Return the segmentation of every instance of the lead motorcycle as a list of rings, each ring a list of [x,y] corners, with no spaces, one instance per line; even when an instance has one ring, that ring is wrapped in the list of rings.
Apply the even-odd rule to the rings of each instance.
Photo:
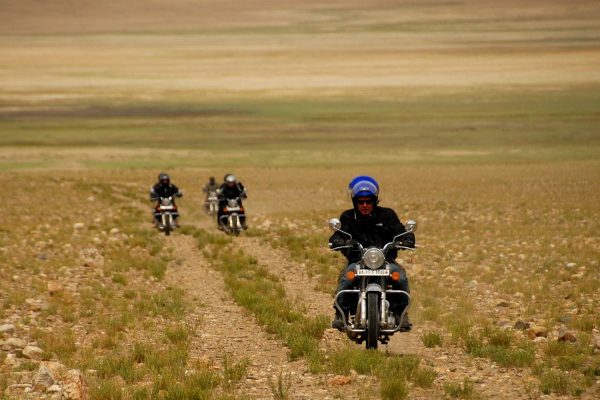
[[[240,232],[244,230],[244,225],[242,219],[245,219],[245,212],[243,207],[241,204],[241,200],[239,197],[234,199],[228,199],[227,204],[224,208],[219,222],[223,228],[226,233],[231,235],[238,236]]]
[[[155,213],[158,228],[165,233],[166,236],[170,235],[171,231],[177,227],[176,219],[178,218],[179,214],[177,210],[177,206],[175,205],[173,196],[169,197],[160,197],[158,205],[156,206]]]
[[[359,344],[365,343],[367,349],[376,349],[379,343],[386,344],[394,333],[401,331],[401,323],[410,305],[411,299],[410,294],[405,291],[388,288],[388,281],[391,277],[389,262],[385,259],[387,252],[391,249],[415,250],[400,244],[403,236],[416,230],[416,221],[408,221],[406,225],[407,231],[394,237],[392,242],[386,244],[383,248],[373,247],[365,248],[359,243],[355,243],[333,248],[332,250],[348,249],[357,246],[362,255],[361,259],[357,264],[353,289],[339,291],[335,298],[334,306],[344,318],[344,330],[349,338]],[[357,299],[356,306],[352,308],[347,320],[341,307],[338,303],[338,298],[342,293],[354,295]],[[398,296],[405,296],[407,305],[401,312],[400,318],[396,319],[395,315],[391,312],[389,298],[394,295],[398,301]],[[348,243],[352,242],[352,235],[341,230],[341,223],[339,219],[335,218],[329,221],[329,226],[332,230],[343,234],[349,238]]]

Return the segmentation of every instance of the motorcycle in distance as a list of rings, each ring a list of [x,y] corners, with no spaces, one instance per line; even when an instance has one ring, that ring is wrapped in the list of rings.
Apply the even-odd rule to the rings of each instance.
[[[223,209],[223,213],[220,217],[220,221],[219,222],[227,234],[231,235],[238,236],[243,229],[243,225],[241,219],[243,216],[245,219],[245,213],[244,209],[240,204],[240,198],[238,197],[234,199],[228,199],[227,204]]]
[[[157,223],[159,230],[164,231],[165,235],[170,235],[171,231],[177,227],[176,218],[179,216],[176,205],[175,206],[173,199],[173,195],[169,197],[160,197],[159,203],[156,207],[155,211],[155,215],[159,216]]]
[[[417,223],[411,220],[406,223],[407,231],[394,237],[392,242],[388,243],[382,248],[373,247],[365,248],[359,243],[350,244],[334,248],[332,250],[351,248],[356,245],[363,255],[357,265],[353,289],[339,291],[335,298],[334,306],[340,314],[344,315],[341,307],[338,303],[339,294],[354,295],[357,299],[356,307],[350,310],[349,318],[344,317],[344,330],[349,338],[360,345],[364,341],[367,349],[376,349],[379,342],[386,344],[394,333],[401,331],[401,322],[409,308],[411,300],[410,294],[404,291],[389,289],[387,282],[391,278],[389,264],[386,260],[386,253],[391,249],[398,249],[415,250],[411,248],[402,246],[400,242],[403,236],[416,230]],[[388,298],[393,297],[404,296],[407,301],[399,319],[390,311],[390,304]],[[341,223],[339,219],[335,218],[329,221],[329,228],[343,234],[352,242],[352,235],[341,230]]]
[[[215,191],[210,191],[206,200],[205,209],[207,214],[216,218],[218,211],[218,193]]]

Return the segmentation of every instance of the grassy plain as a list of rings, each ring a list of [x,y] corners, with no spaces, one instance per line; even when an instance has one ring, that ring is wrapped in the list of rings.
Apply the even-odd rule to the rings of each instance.
[[[195,383],[184,375],[186,332],[180,323],[185,301],[160,284],[171,257],[161,258],[159,239],[136,224],[144,218],[134,207],[106,216],[102,211],[142,199],[160,169],[170,172],[187,196],[181,202],[184,220],[202,218],[200,186],[208,176],[235,172],[251,190],[247,206],[255,232],[269,244],[289,250],[290,257],[320,278],[320,290],[332,290],[341,259],[326,252],[326,220],[349,206],[344,187],[354,174],[371,173],[382,182],[382,205],[394,207],[402,219],[415,218],[420,224],[418,254],[406,256],[416,304],[412,315],[416,325],[429,324],[423,336],[427,346],[458,346],[474,357],[490,358],[503,368],[518,368],[531,377],[533,398],[541,393],[595,398],[600,374],[598,352],[592,349],[600,337],[600,9],[595,1],[458,2],[382,2],[367,8],[360,1],[295,2],[254,1],[234,11],[230,3],[165,6],[162,1],[147,2],[144,17],[135,12],[139,3],[126,1],[119,6],[85,2],[78,16],[65,3],[0,2],[0,182],[8,199],[1,235],[0,321],[26,308],[26,298],[37,298],[45,292],[44,280],[70,277],[71,266],[95,238],[109,237],[112,226],[131,238],[95,246],[109,262],[98,271],[72,266],[81,296],[50,301],[43,320],[33,329],[28,316],[18,317],[27,335],[59,354],[61,361],[98,372],[92,379],[94,398],[110,398],[122,382],[127,382],[126,398],[141,398],[182,389],[169,386],[185,382],[199,391],[228,393],[220,376],[201,367]],[[547,343],[534,344],[519,332],[499,330],[498,322],[520,319],[544,326],[551,332]],[[157,344],[137,336],[132,327],[141,323],[180,359],[155,359],[148,346]],[[479,382],[448,382],[440,385],[449,397],[475,398]],[[577,344],[555,343],[561,326],[575,331]],[[53,345],[45,339],[49,328],[64,334],[65,341]],[[155,377],[168,370],[173,378],[159,383]],[[86,230],[73,232],[73,223],[84,221]],[[100,331],[88,333],[84,324],[98,324]],[[141,301],[143,292],[156,301]]]

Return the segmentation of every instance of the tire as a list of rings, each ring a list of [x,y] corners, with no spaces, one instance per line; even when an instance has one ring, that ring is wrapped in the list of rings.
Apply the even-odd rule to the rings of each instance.
[[[379,298],[379,294],[375,292],[371,292],[367,294],[367,326],[366,349],[377,349],[378,345],[378,340],[380,328]]]
[[[230,218],[232,218],[231,228],[234,236],[238,236],[240,232],[239,227],[239,217],[238,215],[234,215]]]
[[[166,236],[169,236],[171,231],[171,216],[167,216],[165,219],[164,231]]]

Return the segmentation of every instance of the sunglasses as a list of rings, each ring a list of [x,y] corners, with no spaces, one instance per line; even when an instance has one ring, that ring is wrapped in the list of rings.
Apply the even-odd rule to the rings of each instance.
[[[359,205],[369,205],[374,204],[375,200],[373,199],[357,199],[356,202]]]

